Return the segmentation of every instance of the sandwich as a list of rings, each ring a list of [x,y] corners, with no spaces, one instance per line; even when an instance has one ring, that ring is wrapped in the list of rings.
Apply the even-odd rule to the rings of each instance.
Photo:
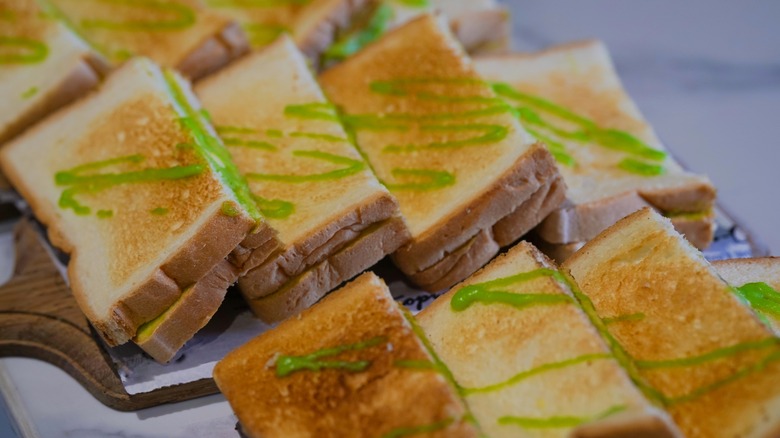
[[[741,297],[776,334],[780,335],[780,291],[780,257],[764,257],[758,258],[734,259],[714,261],[713,266],[721,277],[735,288],[736,294]]]
[[[472,64],[442,18],[424,15],[389,33],[357,54],[320,75],[320,82],[326,94],[338,106],[350,134],[378,177],[397,199],[410,230],[411,240],[392,255],[395,263],[417,286],[430,291],[445,289],[464,279],[486,263],[503,247],[513,242],[537,224],[563,201],[565,189],[552,156],[542,144],[535,141],[520,125],[511,106],[503,102],[473,69]]]
[[[446,16],[454,34],[468,52],[473,54],[498,53],[507,51],[511,38],[509,13],[494,0],[368,0],[365,5],[354,17],[348,28],[339,32],[334,43],[325,49],[320,64],[327,66],[344,60],[392,29],[424,14],[438,12]]]
[[[647,206],[651,206],[674,220],[687,237],[700,248],[708,246],[713,239],[715,190],[707,178],[683,170],[668,153],[622,87],[605,47],[598,41],[588,41],[556,47],[536,54],[519,54],[482,58],[475,62],[476,71],[494,83],[495,92],[515,108],[522,124],[535,138],[544,142],[555,156],[568,189],[566,202],[548,216],[535,230],[535,242],[561,261],[618,219]]]
[[[0,167],[46,227],[52,243],[70,255],[67,274],[74,297],[94,328],[110,347],[134,340],[158,361],[165,362],[211,317],[221,302],[228,285],[234,282],[241,268],[226,262],[226,257],[243,241],[274,241],[274,234],[263,221],[246,185],[210,124],[205,120],[187,83],[175,72],[161,69],[144,57],[129,61],[107,78],[99,90],[17,137],[0,151]]]
[[[370,267],[409,240],[409,234],[394,197],[379,182],[347,136],[332,105],[327,101],[308,68],[305,59],[290,38],[283,36],[273,44],[240,60],[199,83],[194,89],[227,145],[238,168],[245,177],[269,224],[277,231],[281,247],[268,259],[258,259],[256,250],[239,246],[230,257],[243,267],[243,274],[239,281],[240,290],[256,315],[267,322],[279,321],[310,306],[335,287]]]
[[[529,243],[521,242],[442,296],[416,316],[433,349],[450,370],[459,390],[486,436],[494,438],[544,436],[548,437],[679,436],[679,432],[663,410],[649,402],[633,383],[621,365],[621,359],[612,353],[579,305],[565,279],[548,259]]]
[[[394,301],[382,280],[367,272],[328,296],[315,306],[302,312],[298,318],[291,318],[228,354],[214,369],[214,379],[238,418],[243,433],[249,437],[399,437],[408,436],[451,437],[477,437],[477,432],[464,405],[447,376],[444,365],[426,347],[424,339],[416,332],[411,315],[406,315]]]
[[[248,43],[238,24],[221,15],[208,10],[198,0],[134,1],[126,0],[106,1],[58,0],[41,0],[49,14],[66,24],[112,64],[118,65],[135,55],[147,57],[163,66],[176,69],[190,79],[198,79],[218,69],[248,51]]]
[[[1,0],[0,7],[0,66],[0,146],[4,143],[50,113],[84,94],[99,82],[107,67],[91,48],[63,24],[44,15],[35,0]]]
[[[580,302],[609,344],[613,354],[623,359],[632,378],[648,398],[666,407],[684,435],[688,437],[767,437],[780,435],[780,341],[761,321],[694,247],[684,240],[674,229],[670,221],[651,209],[645,208],[621,220],[592,240],[562,265],[562,270],[570,279]]]

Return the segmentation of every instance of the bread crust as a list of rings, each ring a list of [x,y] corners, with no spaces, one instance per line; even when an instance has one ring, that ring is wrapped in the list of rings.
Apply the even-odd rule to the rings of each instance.
[[[152,333],[142,339],[136,336],[133,340],[142,349],[160,363],[166,363],[170,361],[188,340],[192,338],[196,332],[203,328],[217,311],[223,300],[228,287],[234,283],[238,276],[236,268],[224,259],[216,265],[209,273],[192,286],[182,297],[180,302],[165,316],[165,320],[156,327]]]
[[[358,236],[337,252],[288,281],[286,285],[272,294],[259,299],[253,299],[243,294],[256,317],[268,323],[278,322],[298,313],[314,304],[334,288],[375,264],[387,254],[392,252],[409,238],[409,233],[402,218],[397,216],[386,220]],[[250,272],[246,278],[255,285],[261,280],[250,277],[254,273]]]
[[[244,33],[236,22],[229,22],[215,35],[206,40],[196,49],[185,57],[176,67],[183,75],[194,81],[198,80],[218,70],[243,55],[249,52],[249,43]]]
[[[371,0],[327,0],[313,3],[306,8],[301,15],[313,24],[306,25],[304,29],[299,29],[300,23],[294,31],[293,39],[300,50],[308,58],[314,61],[335,41],[338,32],[348,28],[356,14],[369,4]],[[301,22],[303,17],[298,17],[297,22]]]
[[[474,55],[493,54],[505,53],[510,50],[511,38],[511,18],[508,10],[503,7],[474,11],[450,19],[450,25],[456,37],[463,45],[467,52]]]

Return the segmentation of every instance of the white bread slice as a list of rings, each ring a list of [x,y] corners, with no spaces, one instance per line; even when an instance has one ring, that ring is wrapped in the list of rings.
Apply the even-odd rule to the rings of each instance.
[[[214,369],[214,380],[233,408],[247,437],[331,437],[344,436],[363,437],[386,436],[475,437],[478,433],[465,417],[467,412],[455,389],[439,370],[441,365],[427,350],[382,280],[372,273],[366,273],[328,296],[315,306],[288,320],[228,354]],[[301,367],[280,368],[280,363],[292,365],[297,362]]]
[[[721,277],[735,288],[740,289],[750,288],[754,289],[758,288],[759,296],[763,295],[758,303],[751,303],[749,299],[747,301],[753,308],[768,324],[776,334],[780,335],[780,312],[778,312],[778,298],[777,291],[780,291],[780,257],[764,257],[758,258],[734,259],[714,261],[713,266]],[[774,292],[765,288],[768,285]],[[762,285],[756,283],[764,283]]]
[[[238,168],[246,177],[253,192],[266,199],[285,204],[289,210],[286,214],[269,214],[268,223],[277,231],[282,247],[279,252],[263,263],[256,263],[254,255],[240,248],[232,257],[242,260],[244,274],[239,283],[243,295],[250,301],[277,294],[276,300],[314,303],[334,287],[350,278],[333,275],[329,282],[301,282],[297,279],[307,270],[325,261],[353,241],[388,221],[398,222],[402,226],[391,228],[398,236],[386,236],[388,243],[373,247],[384,249],[367,258],[365,252],[355,253],[353,259],[341,261],[353,267],[352,276],[369,267],[404,243],[408,238],[396,201],[378,181],[348,138],[335,114],[326,119],[290,114],[297,109],[320,109],[329,105],[308,69],[304,58],[290,38],[282,37],[276,43],[237,62],[198,84],[196,91],[225,139]],[[274,311],[276,321],[290,315],[292,310],[289,306],[281,306]],[[297,284],[295,298],[289,297],[291,290],[281,291],[290,281]],[[315,155],[297,156],[301,152]],[[295,310],[303,310],[300,304]]]
[[[437,354],[449,367],[466,401],[485,434],[493,438],[537,436],[556,437],[581,436],[678,436],[678,432],[664,412],[651,404],[635,386],[576,302],[572,293],[552,263],[529,243],[522,242],[455,287],[417,315],[417,319]],[[516,300],[519,307],[503,302],[482,301],[478,294],[494,293],[507,300]],[[547,304],[539,301],[540,297],[550,300]]]
[[[669,220],[647,207],[623,219],[589,242],[561,267],[581,289],[575,293],[596,324],[601,324],[614,352],[628,359],[634,365],[628,368],[647,395],[663,402],[686,437],[771,437],[780,434],[780,342],[737,297],[700,254],[674,230]]]
[[[356,141],[377,175],[397,198],[412,235],[412,241],[394,253],[394,261],[411,280],[428,290],[445,288],[468,276],[496,254],[498,245],[493,238],[493,228],[501,219],[521,211],[529,217],[544,217],[548,212],[534,211],[526,206],[542,205],[551,210],[562,200],[563,185],[555,183],[559,177],[551,156],[542,146],[536,145],[505,106],[474,71],[468,58],[441,19],[426,14],[391,32],[359,53],[320,75],[324,91],[345,113],[346,123],[354,133]],[[557,187],[557,192],[546,195],[558,202],[539,203],[531,197],[546,186]],[[467,251],[459,251],[482,234],[484,245],[493,245],[487,252],[473,246]],[[426,270],[438,271],[442,262],[451,268],[439,270],[445,274],[426,275]],[[506,239],[516,240],[528,229]]]
[[[431,0],[433,7],[448,17],[454,34],[469,53],[475,55],[503,53],[509,50],[511,43],[511,21],[509,11],[494,0]]]
[[[225,65],[248,51],[248,42],[237,24],[220,15],[205,9],[200,0],[170,0],[163,2],[135,2],[128,0],[112,1],[44,0],[49,12],[67,24],[112,63],[118,65],[134,55],[145,56],[164,66],[175,68],[190,79],[198,79]]]
[[[0,145],[50,113],[81,96],[98,83],[105,67],[90,47],[59,22],[43,16],[43,12],[34,0],[1,0],[0,7],[2,22],[0,48],[6,53],[16,52],[16,56],[4,56],[0,63]]]
[[[509,102],[520,107],[524,126],[554,148],[563,162],[559,167],[568,188],[567,203],[544,220],[537,229],[539,236],[550,244],[567,244],[589,240],[615,221],[637,210],[637,201],[643,201],[665,213],[692,213],[712,210],[716,192],[707,178],[684,171],[667,153],[622,86],[605,47],[599,41],[586,41],[556,47],[536,54],[516,54],[478,59],[475,63],[476,70],[489,80],[501,83]],[[633,159],[652,166],[663,166],[664,174],[651,176],[632,173],[620,167],[624,159]],[[633,149],[631,153],[610,149],[614,148]],[[586,137],[580,141],[569,137],[580,135]],[[575,164],[565,164],[566,154]],[[534,117],[539,117],[543,123],[534,122]],[[570,114],[558,114],[562,109]]]
[[[163,313],[186,290],[220,263],[254,227],[260,236],[269,233],[250,197],[247,189],[214,132],[197,111],[193,96],[181,79],[170,71],[163,72],[149,61],[141,58],[129,62],[109,77],[96,93],[65,109],[11,142],[0,153],[0,167],[31,206],[37,218],[47,226],[52,243],[71,255],[68,270],[71,288],[82,310],[109,345],[121,344],[135,335],[138,327]]]

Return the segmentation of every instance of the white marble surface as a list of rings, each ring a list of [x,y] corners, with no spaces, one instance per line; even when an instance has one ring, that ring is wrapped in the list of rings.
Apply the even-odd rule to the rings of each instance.
[[[709,174],[719,189],[721,202],[777,254],[780,249],[780,233],[777,228],[780,182],[776,150],[780,148],[780,43],[780,2],[772,0],[731,2],[660,0],[645,2],[618,0],[540,0],[532,1],[506,0],[513,9],[517,49],[533,50],[574,39],[597,37],[607,42],[626,86],[646,116],[675,154],[693,170]],[[44,437],[224,437],[235,437],[235,419],[221,395],[129,413],[121,413],[102,406],[65,373],[50,365],[29,359],[2,359],[0,365],[12,384],[3,391],[6,396],[16,397],[32,427],[31,432]],[[9,265],[0,245],[0,280]],[[0,421],[0,437],[14,436],[14,432]]]

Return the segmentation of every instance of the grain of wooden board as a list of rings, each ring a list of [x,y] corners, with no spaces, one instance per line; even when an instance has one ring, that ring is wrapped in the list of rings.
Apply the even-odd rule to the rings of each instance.
[[[205,379],[185,384],[172,386],[144,393],[131,395],[127,393],[110,359],[92,332],[92,328],[78,307],[62,277],[45,250],[37,233],[28,220],[21,220],[15,232],[16,262],[11,280],[0,287],[0,356],[11,356],[35,358],[49,362],[61,368],[74,378],[102,403],[117,410],[136,410],[165,403],[185,400],[215,393],[217,389],[211,379]]]

